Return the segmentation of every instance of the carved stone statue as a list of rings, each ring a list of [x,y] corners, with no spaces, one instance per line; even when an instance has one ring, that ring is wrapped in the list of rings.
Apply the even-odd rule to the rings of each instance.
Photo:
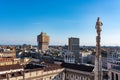
[[[99,17],[98,16],[97,20],[95,28],[96,28],[98,36],[99,34],[100,36],[100,32],[102,31],[102,24],[103,26],[102,22],[101,22]]]

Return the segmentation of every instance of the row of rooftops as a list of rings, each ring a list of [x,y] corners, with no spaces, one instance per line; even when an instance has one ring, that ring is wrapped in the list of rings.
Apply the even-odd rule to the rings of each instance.
[[[5,72],[7,73],[5,74],[6,73],[0,74],[0,79],[5,78],[6,78],[9,73],[11,75],[11,77],[14,76],[12,77],[17,76],[22,76],[24,72],[25,73],[32,72],[36,71],[43,70],[44,72],[49,71],[60,69],[65,68],[75,70],[87,72],[91,73],[92,72],[93,72],[94,67],[93,66],[89,66],[81,64],[77,65],[79,64],[62,63],[61,65],[55,64],[47,64],[46,66],[42,66],[38,65],[28,64],[25,66],[18,64],[11,65],[7,66],[9,65],[4,66],[0,66],[0,72],[16,70],[16,72],[10,72],[12,73],[8,72],[10,73]]]
[[[93,66],[89,66],[82,64],[78,64],[80,65],[76,64],[64,63],[60,65],[62,66],[62,67],[75,70],[88,72],[92,72],[94,68]]]
[[[12,65],[0,66],[0,73],[2,71],[6,71],[18,69],[22,69],[23,67],[22,66],[18,64],[13,64],[15,65]]]
[[[18,69],[25,68],[23,69],[29,71],[27,70],[37,69],[35,70],[40,69],[41,69],[45,71],[48,71],[62,68],[67,68],[76,70],[88,72],[92,72],[94,68],[93,66],[89,66],[82,64],[78,64],[80,65],[76,64],[66,63],[62,63],[61,65],[55,64],[47,64],[46,66],[42,66],[38,65],[28,64],[25,66],[19,64],[9,65],[4,66],[0,66],[0,73],[1,71],[12,70]]]
[[[0,53],[6,53],[11,52],[15,52],[15,47],[0,47]]]
[[[19,72],[10,73],[6,74],[1,74],[0,76],[0,80],[3,79],[8,78],[6,77],[10,74],[11,77],[23,76],[23,72],[19,71]]]

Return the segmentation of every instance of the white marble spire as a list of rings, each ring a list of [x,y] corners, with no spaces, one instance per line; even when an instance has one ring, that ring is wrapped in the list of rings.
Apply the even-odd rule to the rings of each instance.
[[[95,61],[95,66],[94,73],[95,77],[94,75],[94,80],[102,80],[102,64],[101,60],[102,56],[101,58],[101,53],[100,42],[101,38],[102,24],[103,26],[102,21],[101,23],[99,16],[97,19],[96,26],[95,26],[97,34],[96,39],[96,48]]]

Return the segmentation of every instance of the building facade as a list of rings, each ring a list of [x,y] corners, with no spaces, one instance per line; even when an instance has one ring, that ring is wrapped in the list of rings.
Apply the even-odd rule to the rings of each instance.
[[[116,62],[118,61],[113,61],[115,62],[110,62],[106,63],[108,64],[108,74],[109,80],[120,80],[120,61]]]
[[[79,54],[79,38],[74,38],[72,37],[68,39],[69,44],[68,42],[69,45],[68,46],[69,51],[73,52],[75,55],[75,63],[79,63],[80,62],[79,57],[80,57]]]
[[[0,66],[11,65],[15,64],[19,64],[20,62],[20,60],[16,58],[16,52],[14,47],[10,48],[6,47],[4,47],[0,49]]]
[[[50,39],[48,35],[46,33],[42,32],[41,33],[41,34],[37,36],[38,48],[38,50],[43,50],[41,51],[48,50],[49,41]]]
[[[107,63],[108,75],[109,80],[120,80],[120,59],[119,58],[120,54],[118,53],[111,53],[113,54],[109,54],[107,59]]]
[[[94,72],[93,71],[94,67],[93,66],[89,66],[81,64],[77,65],[79,64],[77,64],[63,63],[62,66],[64,67],[65,79],[63,80],[94,80]]]
[[[16,56],[15,52],[15,48],[14,47],[10,49],[8,48],[9,49],[4,48],[0,49],[0,58],[15,58]]]

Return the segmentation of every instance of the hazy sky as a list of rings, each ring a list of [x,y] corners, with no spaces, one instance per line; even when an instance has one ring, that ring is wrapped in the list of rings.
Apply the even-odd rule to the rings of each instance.
[[[120,44],[120,0],[0,0],[0,44],[21,44],[25,43],[30,44],[37,44],[37,35],[41,33],[41,31],[46,32],[50,37],[50,44],[53,45],[63,45],[68,44],[68,38],[71,37],[79,37],[80,39],[80,45],[95,45],[96,43],[95,38],[96,40],[96,34],[95,25],[98,15],[103,23],[102,39],[101,41],[102,45],[110,45],[119,46]]]

